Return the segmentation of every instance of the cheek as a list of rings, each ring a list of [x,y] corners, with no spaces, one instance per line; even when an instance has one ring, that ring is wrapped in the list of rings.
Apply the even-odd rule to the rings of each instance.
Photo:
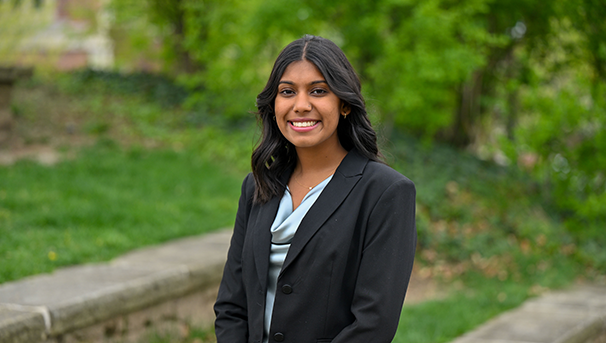
[[[274,103],[274,108],[275,122],[283,136],[285,135],[286,125],[287,125],[283,120],[286,115],[288,112],[285,105],[284,101],[280,101],[276,100]]]
[[[340,112],[339,108],[331,104],[331,106],[326,106],[325,111],[324,110],[325,115],[324,116],[326,121],[336,125],[339,122]]]
[[[282,99],[276,99],[274,103],[274,108],[275,114],[277,118],[282,117],[283,117],[288,113],[289,107],[287,103],[287,102]]]

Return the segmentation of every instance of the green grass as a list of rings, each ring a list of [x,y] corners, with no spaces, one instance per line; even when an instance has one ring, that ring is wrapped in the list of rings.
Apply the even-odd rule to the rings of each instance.
[[[175,332],[161,332],[163,333],[153,332],[146,337],[139,341],[142,343],[172,343],[176,342],[185,343],[216,343],[216,339],[214,333],[214,328],[202,329],[192,327],[187,327],[188,329],[184,336],[183,332],[179,333]]]
[[[433,300],[406,308],[403,310],[398,331],[393,341],[395,343],[433,343],[448,342],[479,325],[501,312],[516,306],[519,302],[512,300],[505,304],[499,301],[497,296],[492,297],[485,294],[473,296],[466,296],[461,293],[444,300]],[[517,293],[508,292],[517,296],[517,300],[521,299],[520,295],[525,290],[517,290]]]
[[[3,282],[42,272],[48,272],[59,266],[107,260],[131,249],[161,242],[177,237],[198,234],[230,225],[234,219],[242,173],[227,170],[198,155],[195,151],[146,150],[139,148],[124,149],[105,143],[82,150],[76,159],[65,161],[49,168],[33,162],[23,161],[9,167],[0,167],[0,279]]]
[[[568,261],[559,261],[563,262],[555,268],[551,268],[522,277],[501,280],[497,277],[489,278],[478,272],[471,272],[457,279],[464,281],[464,289],[452,291],[450,295],[444,299],[434,300],[412,305],[404,305],[397,333],[393,343],[439,343],[452,341],[457,337],[471,330],[504,311],[517,307],[527,299],[536,295],[549,288],[560,288],[569,284],[579,272],[575,270],[576,265]]]

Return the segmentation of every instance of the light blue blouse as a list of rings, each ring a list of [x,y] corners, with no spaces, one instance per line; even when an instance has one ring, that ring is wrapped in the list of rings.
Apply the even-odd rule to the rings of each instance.
[[[289,189],[286,189],[282,198],[275,218],[270,230],[272,235],[271,248],[269,263],[268,282],[268,288],[266,298],[264,325],[264,342],[268,341],[269,330],[272,316],[278,277],[294,236],[302,220],[325,188],[332,178],[331,175],[307,193],[298,207],[293,212],[292,198]]]

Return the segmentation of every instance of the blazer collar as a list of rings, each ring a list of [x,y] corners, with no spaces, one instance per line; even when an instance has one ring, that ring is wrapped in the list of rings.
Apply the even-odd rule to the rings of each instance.
[[[368,159],[360,154],[356,149],[351,149],[341,163],[337,169],[335,173],[341,173],[343,176],[348,177],[362,175],[368,161]]]
[[[307,243],[344,200],[362,176],[365,166],[369,160],[361,155],[353,148],[343,160],[335,172],[331,180],[303,219],[293,239],[283,266],[282,271],[286,269],[302,250]],[[254,259],[258,276],[262,289],[266,291],[271,243],[270,228],[275,218],[281,199],[277,196],[258,208],[258,213],[254,226],[256,232],[253,236]],[[289,170],[281,176],[281,180],[286,184],[293,170]]]

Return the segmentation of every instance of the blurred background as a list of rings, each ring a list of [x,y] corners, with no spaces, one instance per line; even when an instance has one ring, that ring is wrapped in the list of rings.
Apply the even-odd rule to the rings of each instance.
[[[283,1],[262,0],[0,0],[0,271],[0,283],[68,265],[107,260],[134,248],[232,225],[242,179],[250,169],[250,155],[260,135],[254,115],[256,95],[262,90],[277,55],[286,44],[308,33],[330,38],[342,48],[361,77],[369,112],[388,163],[416,182],[419,243],[414,279],[430,282],[436,293],[429,299],[405,307],[396,342],[446,342],[498,313],[550,288],[604,279],[606,265],[606,7],[601,0],[520,1],[468,0]],[[200,337],[185,337],[187,343]]]

